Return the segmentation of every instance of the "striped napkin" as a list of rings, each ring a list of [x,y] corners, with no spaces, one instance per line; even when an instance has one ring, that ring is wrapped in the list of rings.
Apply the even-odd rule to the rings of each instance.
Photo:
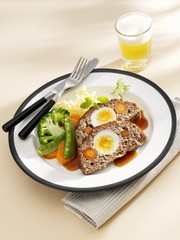
[[[177,129],[174,142],[170,150],[161,162],[154,168],[146,174],[130,183],[112,189],[93,192],[78,193],[72,192],[66,195],[62,200],[63,203],[66,208],[96,229],[97,229],[101,226],[118,211],[128,202],[135,196],[148,184],[163,170],[180,151],[180,98],[176,98],[173,102],[174,106],[176,110],[177,118]]]

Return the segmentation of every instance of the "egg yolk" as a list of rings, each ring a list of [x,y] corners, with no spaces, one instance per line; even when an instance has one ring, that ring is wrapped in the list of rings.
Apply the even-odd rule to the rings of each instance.
[[[113,112],[107,109],[104,110],[99,112],[96,117],[97,121],[101,124],[104,124],[111,121],[115,120],[114,117],[113,113],[111,113]]]
[[[96,148],[100,150],[101,151],[108,153],[109,152],[113,149],[114,145],[114,141],[113,137],[106,135],[105,135],[101,136],[101,137],[97,139],[96,146]]]

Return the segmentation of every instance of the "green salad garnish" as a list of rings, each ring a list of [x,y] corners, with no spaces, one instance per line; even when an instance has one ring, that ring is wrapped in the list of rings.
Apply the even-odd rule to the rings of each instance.
[[[80,108],[83,109],[87,109],[93,106],[94,108],[94,109],[98,110],[99,108],[98,103],[105,103],[109,101],[109,98],[106,96],[101,96],[94,98],[88,97],[87,96],[81,104],[80,103]],[[122,79],[118,79],[116,85],[115,89],[111,93],[111,95],[113,95],[118,99],[122,99],[123,97],[123,93],[128,90],[129,90],[130,86],[131,85],[126,84]]]

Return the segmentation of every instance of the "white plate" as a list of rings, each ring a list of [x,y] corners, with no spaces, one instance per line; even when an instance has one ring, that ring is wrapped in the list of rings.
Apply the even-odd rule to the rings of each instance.
[[[37,181],[48,186],[59,189],[69,191],[93,191],[103,189],[105,189],[129,182],[136,179],[149,171],[159,163],[167,153],[173,143],[176,127],[176,117],[174,108],[172,102],[163,90],[151,81],[139,75],[129,72],[111,69],[95,69],[82,83],[79,87],[85,85],[87,88],[95,90],[100,95],[108,95],[116,85],[116,83],[119,78],[123,78],[126,83],[131,85],[130,90],[128,90],[124,96],[124,99],[136,102],[139,107],[143,110],[149,122],[149,126],[145,132],[148,138],[148,140],[143,146],[138,149],[138,156],[132,161],[122,167],[117,167],[111,164],[106,168],[91,175],[86,176],[79,170],[72,172],[67,170],[55,160],[48,160],[46,161],[39,156],[36,151],[36,144],[34,132],[25,140],[21,140],[17,135],[22,128],[30,119],[30,117],[19,124],[9,133],[9,144],[12,155],[17,163],[24,172]],[[47,93],[47,92],[70,74],[58,78],[39,88],[25,100],[18,110],[16,114],[36,101]],[[63,98],[73,98],[75,89],[73,89],[63,96]]]

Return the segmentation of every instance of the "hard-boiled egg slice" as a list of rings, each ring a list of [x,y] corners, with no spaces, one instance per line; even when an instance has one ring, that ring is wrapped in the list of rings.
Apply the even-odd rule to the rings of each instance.
[[[91,116],[91,122],[94,127],[97,126],[104,124],[108,122],[116,120],[116,115],[113,109],[107,107],[103,107],[97,110],[94,110],[94,111]]]
[[[112,154],[116,151],[119,146],[120,142],[120,139],[118,135],[111,130],[107,129],[108,130],[103,130],[97,133],[95,136],[93,141],[94,147],[99,154]]]

